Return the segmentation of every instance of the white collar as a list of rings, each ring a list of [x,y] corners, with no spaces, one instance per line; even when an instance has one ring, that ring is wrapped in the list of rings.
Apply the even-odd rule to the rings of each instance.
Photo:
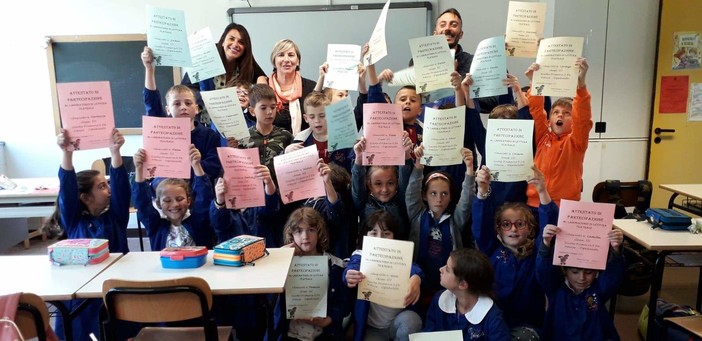
[[[445,220],[451,217],[451,214],[443,213],[439,220],[439,224],[443,222]],[[434,213],[429,209],[427,209],[428,212],[432,219],[434,219]]]
[[[485,317],[493,305],[494,303],[492,299],[486,296],[479,296],[477,302],[471,310],[465,314],[466,319],[472,324],[479,324]],[[438,302],[439,308],[446,313],[456,313],[456,304],[457,300],[455,295],[447,289],[440,296]]]

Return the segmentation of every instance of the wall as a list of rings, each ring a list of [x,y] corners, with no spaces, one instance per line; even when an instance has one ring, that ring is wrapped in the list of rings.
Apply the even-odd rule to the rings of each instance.
[[[101,1],[79,0],[57,0],[41,2],[16,2],[13,11],[3,11],[0,23],[6,46],[12,49],[12,53],[5,53],[3,94],[8,94],[0,131],[0,141],[5,141],[8,175],[12,177],[38,177],[55,176],[61,155],[55,144],[44,35],[145,33],[145,4],[185,9],[189,31],[208,26],[217,34],[227,25],[226,10],[231,7],[248,7],[246,1],[211,0],[204,7],[200,2],[181,0],[105,0]],[[547,0],[549,10],[545,36],[590,34],[590,44],[585,53],[590,60],[589,87],[593,97],[593,110],[596,121],[601,116],[608,124],[606,135],[593,133],[585,164],[583,199],[589,199],[591,190],[595,183],[607,178],[634,180],[644,177],[646,161],[652,85],[658,5],[655,1],[637,2],[610,0]],[[480,40],[488,36],[471,36],[476,30],[493,35],[503,34],[506,20],[507,2],[488,0],[432,0],[436,14],[450,7],[458,8],[464,19],[464,37],[461,43],[467,51],[472,51]],[[307,0],[249,0],[253,6],[324,5],[331,1]],[[106,150],[76,152],[74,162],[77,169],[89,168],[93,160],[107,155]],[[141,144],[141,136],[128,136],[123,151],[124,155],[132,155]],[[510,61],[510,72],[521,75],[530,60]],[[384,1],[346,1],[330,2],[334,4],[363,3]],[[28,24],[15,22],[12,18],[31,18]],[[17,31],[20,26],[22,34],[9,34]]]

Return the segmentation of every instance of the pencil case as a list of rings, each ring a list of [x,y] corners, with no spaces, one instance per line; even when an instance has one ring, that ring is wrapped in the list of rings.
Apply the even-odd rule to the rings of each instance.
[[[178,269],[191,268],[197,268],[202,266],[206,263],[206,259],[208,251],[206,247],[202,246],[192,246],[188,247],[171,247],[163,249],[160,253],[161,264],[163,268],[174,268]]]
[[[233,266],[254,265],[253,262],[262,257],[268,253],[265,247],[265,239],[261,237],[246,235],[241,235],[221,243],[214,248],[213,260],[215,265]]]
[[[109,257],[109,242],[105,239],[66,239],[53,244],[47,248],[50,261],[55,264],[60,265],[81,265],[96,264],[100,263]]]
[[[672,209],[654,208],[650,208],[646,210],[647,220],[651,223],[653,228],[660,228],[666,230],[673,230],[678,231],[687,230],[692,223],[691,218],[688,216]]]

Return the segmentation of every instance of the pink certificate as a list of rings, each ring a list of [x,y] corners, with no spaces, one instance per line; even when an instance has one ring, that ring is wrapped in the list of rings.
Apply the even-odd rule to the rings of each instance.
[[[226,207],[232,209],[255,207],[265,206],[264,188],[263,182],[255,178],[254,174],[256,166],[260,165],[259,157],[257,149],[240,149],[225,147],[218,147],[217,150],[224,172],[223,176],[226,182],[227,190],[225,194]]]
[[[318,151],[316,145],[312,145],[293,152],[274,157],[273,161],[282,201],[284,205],[302,199],[312,198],[326,195],[323,180],[317,168],[319,157]]]
[[[363,105],[363,129],[366,140],[365,148],[362,161],[362,165],[405,165],[405,155],[402,142],[403,130],[402,112],[400,106],[395,104],[377,103],[368,103]]]
[[[112,132],[115,127],[110,84],[106,81],[93,82],[59,83],[57,88],[62,126],[67,132],[70,139],[70,145],[69,150],[80,150],[104,148],[111,146]]]
[[[553,263],[555,265],[602,270],[605,269],[610,244],[607,235],[612,228],[615,204],[581,202],[562,199],[561,202],[558,223],[560,231],[556,236]]]
[[[189,118],[164,118],[143,116],[143,147],[146,153],[146,158],[144,164],[145,178],[161,177],[189,179],[191,163],[190,161],[189,152],[191,141],[191,122]]]

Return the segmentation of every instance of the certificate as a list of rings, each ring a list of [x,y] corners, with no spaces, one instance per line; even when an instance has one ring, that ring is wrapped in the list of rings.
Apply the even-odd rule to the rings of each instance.
[[[217,49],[216,43],[214,41],[209,27],[206,27],[188,36],[189,51],[192,57],[192,67],[186,69],[192,83],[196,83],[206,79],[212,78],[226,73],[225,69]]]
[[[358,72],[358,66],[361,55],[361,46],[357,45],[343,44],[329,44],[327,50],[327,62],[329,67],[324,79],[324,87],[329,88],[349,90],[358,90],[359,77]]]
[[[400,106],[395,104],[375,103],[365,103],[363,107],[363,133],[366,140],[365,149],[363,152],[362,163],[364,166],[369,165],[405,165],[405,154],[403,146],[403,130],[402,115]]]
[[[425,332],[410,334],[409,337],[410,341],[463,341],[463,335],[461,330],[451,330],[449,331]]]
[[[143,116],[142,133],[143,131],[143,148],[147,154],[144,163],[145,178],[161,177],[189,179],[191,163],[189,157],[189,153],[191,142],[191,135],[190,130],[192,124],[190,119],[185,117],[181,118],[164,118]]]
[[[404,299],[408,289],[414,244],[413,242],[364,236],[360,271],[365,275],[365,279],[359,283],[357,298],[393,308],[404,308]]]
[[[109,82],[105,81],[97,82],[58,83],[57,88],[62,127],[68,132],[69,142],[68,150],[73,151],[109,147],[112,143],[112,132],[115,127],[111,91]]]
[[[369,49],[363,59],[364,66],[375,64],[387,55],[387,47],[385,35],[385,30],[387,14],[391,0],[387,0],[383,8],[369,41]]]
[[[455,70],[454,61],[449,48],[446,42],[446,37],[442,35],[432,35],[432,36],[410,39],[409,42],[414,63],[415,79],[418,94],[445,88],[453,88],[450,82],[450,75]]]
[[[274,167],[283,203],[287,204],[298,200],[323,196],[326,196],[323,180],[317,168],[319,157],[318,151],[316,145],[312,145],[292,152],[277,156],[273,158]]]
[[[530,167],[533,165],[533,136],[534,120],[508,119],[489,119],[487,128],[486,149],[486,165],[490,170],[493,181],[510,182],[525,181],[533,176],[533,172]]]
[[[470,89],[472,93],[472,98],[478,98],[502,95],[507,93],[507,88],[501,81],[507,77],[506,58],[504,47],[504,36],[489,38],[483,40],[479,43],[470,68],[470,72],[474,82]]]
[[[353,148],[358,136],[355,118],[351,101],[349,97],[346,98],[336,103],[326,106],[325,110],[328,133],[328,152],[346,148]]]
[[[572,97],[576,95],[579,71],[575,64],[576,59],[581,56],[582,52],[584,39],[581,37],[555,37],[541,40],[536,61],[540,65],[540,69],[534,72],[531,89],[531,95],[536,96]]]
[[[254,174],[256,167],[260,165],[259,157],[257,149],[239,149],[227,147],[218,147],[217,152],[223,168],[223,177],[226,182],[225,204],[228,209],[235,209],[265,206],[264,187],[263,182],[255,178]]]
[[[288,319],[302,319],[316,317],[327,317],[327,308],[329,277],[328,256],[295,256],[292,261],[285,285],[286,315]]]
[[[553,263],[554,265],[604,270],[606,266],[606,262],[610,244],[607,235],[612,228],[615,206],[614,204],[580,202],[562,199],[559,212],[558,225],[560,231],[556,236]]]
[[[426,107],[424,121],[423,140],[422,144],[424,147],[423,156],[419,163],[429,166],[438,166],[455,165],[463,162],[463,158],[460,152],[464,142],[465,122],[465,106],[462,106],[443,110]]]
[[[510,57],[520,57],[535,58],[537,55],[539,41],[543,36],[546,8],[546,2],[524,2],[510,1],[509,4],[505,38],[507,51]]]
[[[211,91],[202,91],[201,95],[209,114],[217,129],[224,138],[234,138],[238,140],[250,137],[249,130],[236,92],[236,88],[231,87],[223,89]]]
[[[154,61],[156,66],[177,66],[188,67],[192,65],[185,22],[185,18],[184,11],[173,9],[160,8],[147,5],[147,45],[153,50]]]

